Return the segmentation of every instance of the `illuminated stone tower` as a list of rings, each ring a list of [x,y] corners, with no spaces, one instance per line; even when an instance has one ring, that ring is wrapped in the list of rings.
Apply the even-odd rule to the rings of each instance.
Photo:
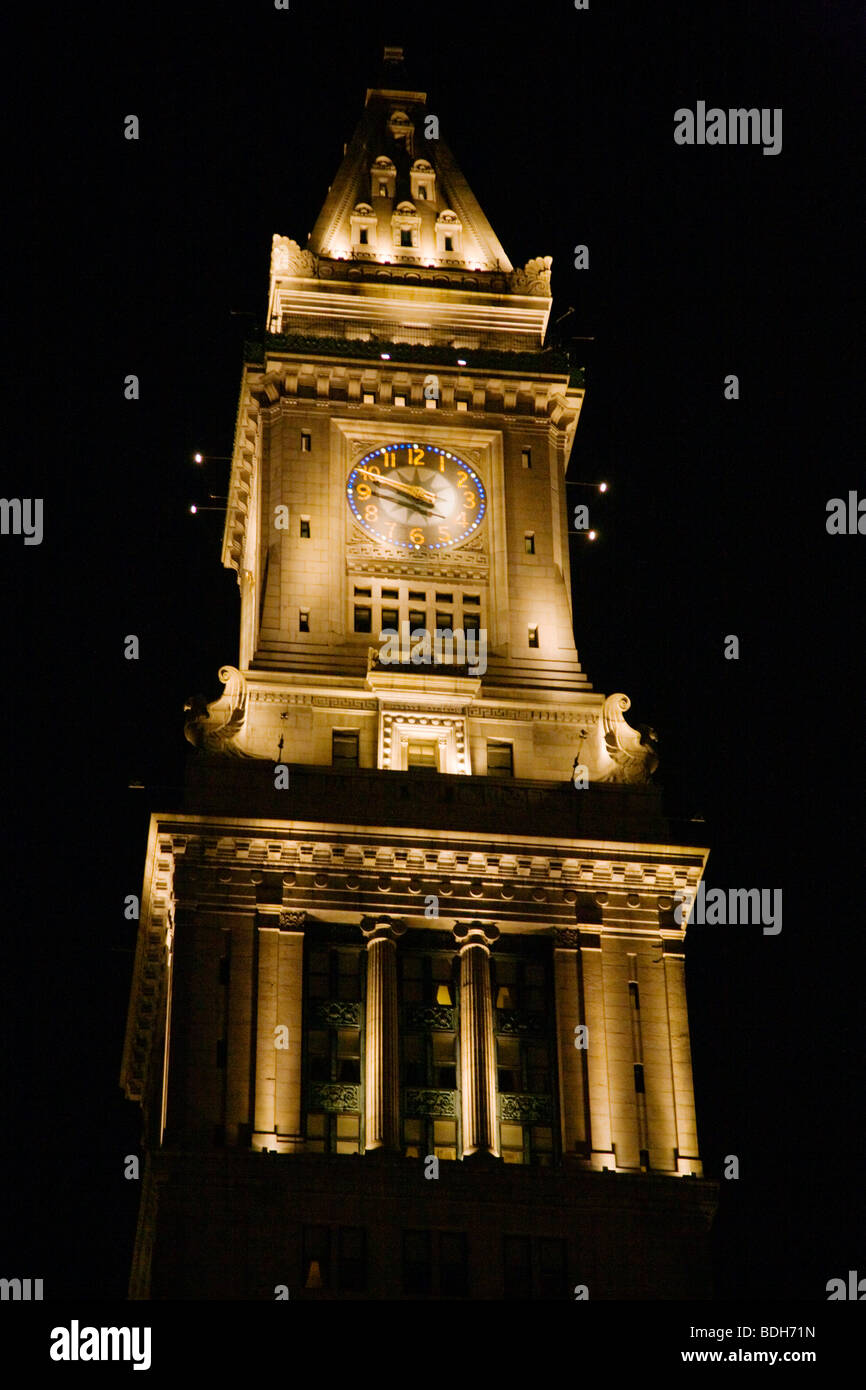
[[[122,1084],[143,1107],[147,1160],[131,1288],[133,1297],[273,1298],[278,1288],[293,1297],[572,1297],[579,1284],[594,1298],[696,1297],[707,1291],[705,1242],[716,1189],[700,1177],[684,981],[683,930],[674,920],[674,895],[695,892],[708,851],[672,843],[652,779],[654,748],[626,724],[627,697],[594,692],[574,647],[565,478],[584,394],[583,375],[544,343],[551,308],[549,256],[514,269],[440,135],[424,93],[406,89],[398,50],[387,50],[384,80],[367,94],[364,112],[306,246],[273,236],[266,332],[246,346],[222,555],[241,588],[240,658],[222,669],[223,697],[188,709],[189,767],[184,811],[152,816]]]

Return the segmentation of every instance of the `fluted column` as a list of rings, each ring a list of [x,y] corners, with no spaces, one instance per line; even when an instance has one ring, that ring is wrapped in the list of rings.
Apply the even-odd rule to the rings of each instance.
[[[477,1154],[499,1155],[495,1108],[496,1086],[496,1065],[489,963],[490,948],[501,933],[495,925],[477,921],[459,924],[453,929],[460,956],[460,1043],[462,1098],[462,1145],[464,1158]]]
[[[406,929],[403,923],[386,918],[365,918],[360,927],[367,941],[365,1086],[366,1102],[365,1149],[400,1149],[399,1120],[398,1023],[396,954],[396,942]]]

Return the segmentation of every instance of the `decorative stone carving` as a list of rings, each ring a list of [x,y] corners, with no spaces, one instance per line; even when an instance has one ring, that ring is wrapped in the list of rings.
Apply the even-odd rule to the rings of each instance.
[[[328,1000],[320,1001],[313,1005],[311,1012],[315,1023],[321,1027],[333,1026],[360,1027],[361,1021],[361,1003]]]
[[[411,1030],[427,1030],[452,1032],[456,1031],[456,1012],[454,1008],[443,1005],[412,1005],[406,1007],[405,1012],[406,1029]]]
[[[329,1113],[359,1112],[361,1108],[361,1090],[360,1085],[335,1083],[317,1083],[310,1086],[310,1101],[309,1108],[313,1110],[323,1110]]]
[[[283,910],[280,914],[280,928],[303,928],[307,918],[306,912],[302,910]],[[287,875],[282,879],[285,884],[290,876],[293,884],[295,880],[295,875]]]
[[[551,1122],[552,1109],[550,1097],[539,1095],[500,1093],[500,1120],[508,1122],[543,1125]]]
[[[568,948],[570,949],[579,948],[580,944],[580,932],[574,929],[556,929],[554,932],[554,942],[555,948]]]
[[[509,276],[509,285],[512,293],[520,294],[546,296],[550,296],[550,280],[552,261],[552,257],[546,256],[532,259],[527,262],[524,269],[514,269]]]
[[[449,1118],[456,1117],[456,1092],[426,1089],[407,1089],[404,1094],[404,1107],[406,1116],[412,1118],[429,1116]]]
[[[524,1010],[514,1009],[510,1010],[496,1010],[497,1033],[514,1036],[542,1036],[545,1031],[545,1016],[539,1013],[535,1013]]]
[[[292,239],[274,234],[272,240],[271,275],[280,274],[308,277],[315,277],[317,273],[317,259],[313,253],[303,249]]]
[[[602,722],[604,745],[602,756],[603,767],[597,780],[601,782],[648,783],[660,760],[656,754],[657,741],[655,731],[643,725],[639,731],[629,726],[622,715],[631,705],[629,697],[622,693],[615,693],[606,698],[602,712]]]
[[[194,746],[209,752],[244,757],[249,756],[233,743],[244,728],[247,709],[247,695],[244,677],[238,669],[231,666],[222,666],[218,675],[224,686],[223,695],[209,704],[201,697],[193,697],[183,706],[188,713],[184,727],[185,738]]]

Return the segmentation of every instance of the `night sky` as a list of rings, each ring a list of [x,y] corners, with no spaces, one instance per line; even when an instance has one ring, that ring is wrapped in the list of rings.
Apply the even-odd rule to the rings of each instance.
[[[631,696],[630,721],[657,729],[667,808],[683,841],[711,846],[708,886],[783,889],[783,931],[708,926],[688,932],[687,977],[701,1151],[708,1175],[720,1179],[725,1154],[739,1155],[741,1180],[723,1183],[714,1241],[718,1298],[826,1301],[826,1280],[866,1266],[863,1214],[863,621],[866,536],[826,534],[827,499],[866,489],[863,450],[862,254],[862,21],[856,4],[601,4],[371,6],[293,1],[288,13],[258,4],[76,8],[25,33],[7,54],[7,282],[19,311],[11,322],[2,495],[44,497],[43,545],[0,536],[3,597],[2,685],[7,1116],[2,1146],[11,1165],[2,1275],[43,1275],[48,1299],[123,1299],[128,1275],[139,1187],[122,1179],[123,1156],[138,1149],[138,1115],[117,1086],[135,932],[121,915],[124,895],[140,891],[149,812],[180,806],[183,700],[196,691],[217,698],[219,665],[237,660],[238,586],[220,564],[222,514],[188,515],[188,503],[226,492],[228,463],[215,459],[203,477],[190,454],[231,454],[245,330],[265,312],[271,234],[306,240],[379,70],[383,44],[404,44],[409,68],[513,264],[552,254],[554,318],[588,375],[569,479],[610,481],[611,493],[592,503],[597,544],[573,536],[576,645],[594,688]],[[674,110],[706,104],[783,108],[783,149],[775,158],[754,147],[681,148],[673,142]],[[140,374],[142,400],[123,400],[126,373]],[[141,140],[122,139],[126,114],[140,115]],[[123,660],[123,638],[139,635],[141,660]],[[726,374],[739,375],[740,400],[723,399]],[[723,659],[726,635],[740,636],[740,660]],[[572,268],[577,243],[589,246],[590,270]]]

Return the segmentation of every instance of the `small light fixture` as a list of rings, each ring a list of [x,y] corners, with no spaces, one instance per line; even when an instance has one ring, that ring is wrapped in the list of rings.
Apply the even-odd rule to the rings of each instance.
[[[466,359],[457,359],[457,365],[464,366],[466,365]]]
[[[198,509],[195,504],[190,504],[189,510],[192,515],[196,514]]]
[[[594,530],[590,530],[587,534],[587,539],[590,541],[594,541],[597,537],[597,532]]]
[[[599,491],[603,493],[608,490],[608,485],[605,481],[599,484]]]
[[[305,1288],[310,1289],[319,1289],[323,1287],[320,1266],[318,1261],[312,1260],[309,1266]]]
[[[196,464],[200,464],[204,462],[204,457],[201,453],[197,452],[193,455],[193,460]]]

